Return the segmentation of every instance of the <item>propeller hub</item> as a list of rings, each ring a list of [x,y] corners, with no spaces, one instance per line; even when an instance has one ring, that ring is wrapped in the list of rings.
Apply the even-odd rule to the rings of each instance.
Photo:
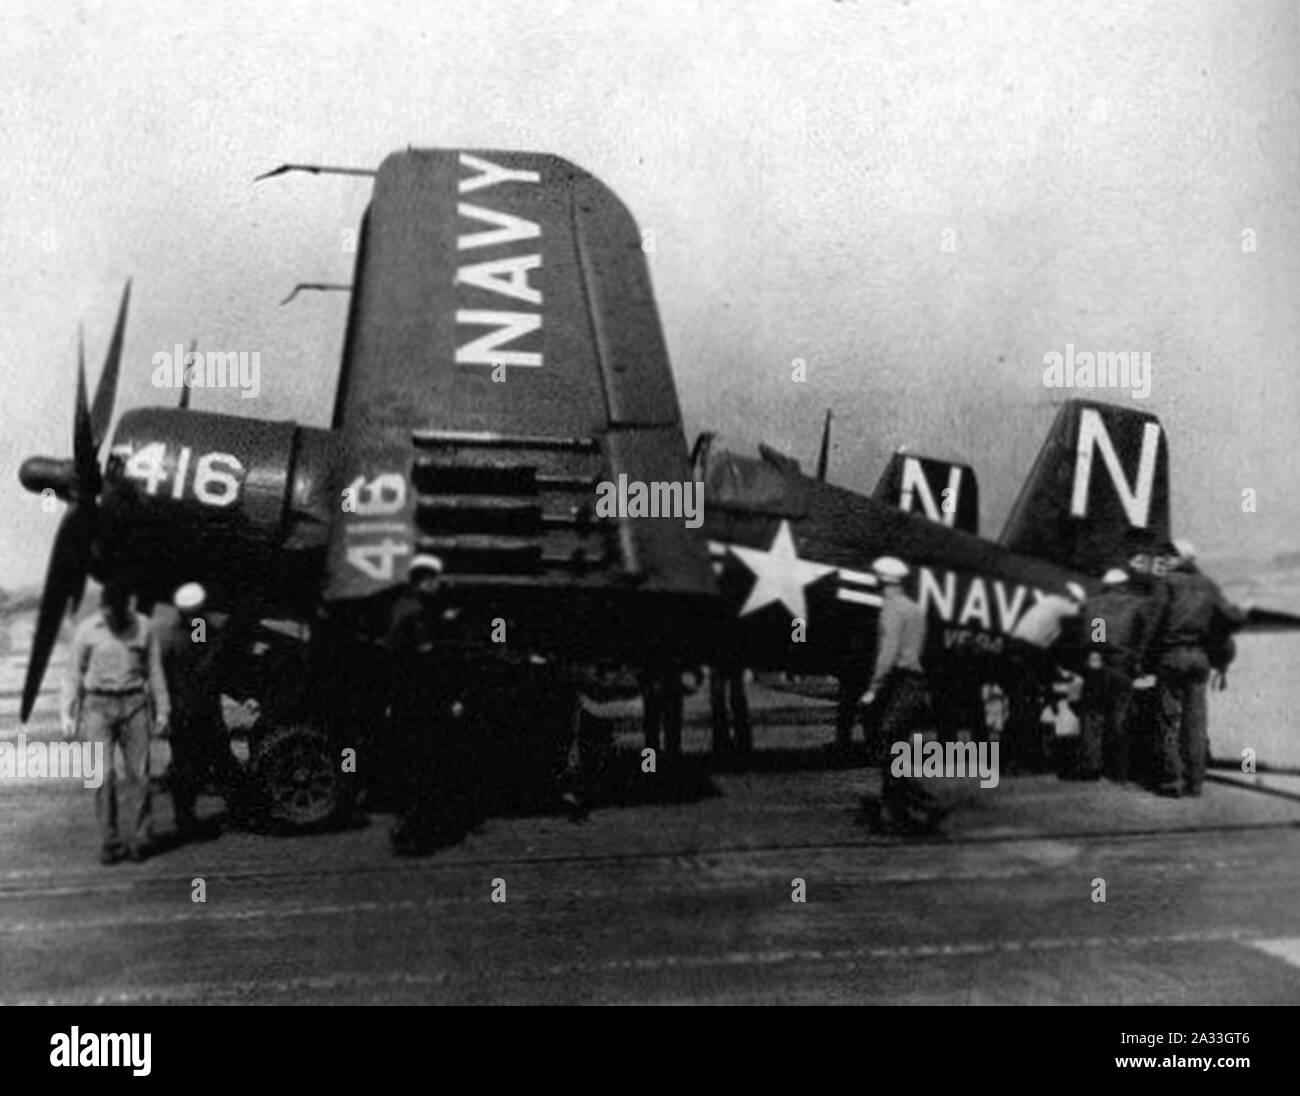
[[[53,491],[57,497],[65,501],[71,501],[76,483],[76,469],[74,460],[35,456],[25,460],[19,468],[19,478],[22,485],[26,490],[34,494],[41,494],[48,489]]]

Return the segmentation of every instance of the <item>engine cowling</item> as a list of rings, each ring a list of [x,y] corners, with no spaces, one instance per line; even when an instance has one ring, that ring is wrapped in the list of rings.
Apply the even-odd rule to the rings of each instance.
[[[335,444],[332,432],[301,427],[289,421],[271,422],[186,410],[148,408],[123,414],[109,450],[91,570],[98,578],[113,574],[153,601],[166,599],[180,582],[201,581],[217,601],[300,602],[318,590],[320,559],[337,495],[333,480]]]

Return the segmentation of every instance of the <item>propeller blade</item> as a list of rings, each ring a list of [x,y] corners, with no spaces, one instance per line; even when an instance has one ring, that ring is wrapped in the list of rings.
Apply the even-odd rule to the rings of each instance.
[[[76,476],[74,497],[81,500],[93,499],[99,489],[99,472],[90,412],[87,406],[84,353],[84,337],[79,337],[79,357],[76,402],[74,417],[73,457]]]
[[[88,403],[85,367],[84,328],[79,328],[77,385],[74,415],[72,481],[65,493],[72,500],[58,529],[52,549],[19,711],[22,723],[27,721],[37,698],[48,662],[65,613],[80,606],[86,583],[89,559],[95,535],[96,500],[101,484],[97,453],[111,419],[119,375],[124,329],[132,284],[127,280],[106,361],[96,390],[93,410]]]
[[[84,567],[80,571],[78,579],[70,591],[70,611],[75,613],[80,607],[84,594],[87,578],[87,573]]]
[[[84,503],[70,507],[65,515],[63,523],[69,527],[68,538],[71,546],[68,550],[68,566],[71,579],[68,589],[71,611],[75,612],[80,607],[86,584],[91,550],[94,540],[97,511],[92,501],[89,505]]]
[[[119,375],[125,323],[128,310],[132,282],[129,278],[124,289],[114,330],[105,362],[96,390],[90,417],[94,450],[97,452],[105,437],[112,415]]]
[[[82,511],[74,504],[65,515],[58,529],[51,555],[23,690],[20,714],[21,722],[26,723],[37,698],[48,662],[70,599],[80,600],[80,593],[84,587]]]

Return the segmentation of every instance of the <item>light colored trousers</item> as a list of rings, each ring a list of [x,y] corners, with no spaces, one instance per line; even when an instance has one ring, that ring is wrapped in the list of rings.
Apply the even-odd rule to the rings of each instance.
[[[104,780],[96,791],[96,810],[103,847],[122,843],[134,848],[149,841],[151,808],[150,787],[150,739],[152,711],[145,692],[120,697],[84,694],[81,701],[80,730],[85,742],[103,742]],[[114,757],[114,745],[121,748],[124,773],[119,790]],[[122,834],[119,838],[119,817]]]

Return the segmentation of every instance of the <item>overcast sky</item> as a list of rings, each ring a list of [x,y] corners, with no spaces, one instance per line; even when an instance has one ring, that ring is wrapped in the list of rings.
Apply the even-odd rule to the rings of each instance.
[[[203,348],[261,351],[262,396],[196,391],[195,408],[327,424],[347,309],[338,293],[277,303],[297,280],[350,281],[352,257],[342,245],[368,200],[369,180],[296,176],[254,185],[253,175],[288,159],[370,166],[401,146],[532,149],[568,157],[611,185],[657,242],[650,265],[690,439],[703,427],[770,442],[811,464],[824,407],[838,412],[832,479],[868,490],[897,445],[970,460],[982,479],[985,532],[996,535],[1065,392],[1043,388],[1044,354],[1077,349],[1150,351],[1153,394],[1137,404],[1160,415],[1170,434],[1175,529],[1210,555],[1266,556],[1299,547],[1300,314],[1300,28],[1290,0],[1076,3],[1015,0],[793,0],[759,3],[270,3],[244,9],[217,3],[66,4],[7,0],[0,18],[0,380],[0,587],[39,580],[56,523],[15,480],[23,456],[70,454],[77,322],[84,319],[93,387],[124,280],[136,278],[118,410],[173,400],[150,386],[152,354],[196,337]],[[1240,513],[1245,487],[1258,491],[1258,513]],[[807,361],[807,383],[791,382],[792,359]]]

